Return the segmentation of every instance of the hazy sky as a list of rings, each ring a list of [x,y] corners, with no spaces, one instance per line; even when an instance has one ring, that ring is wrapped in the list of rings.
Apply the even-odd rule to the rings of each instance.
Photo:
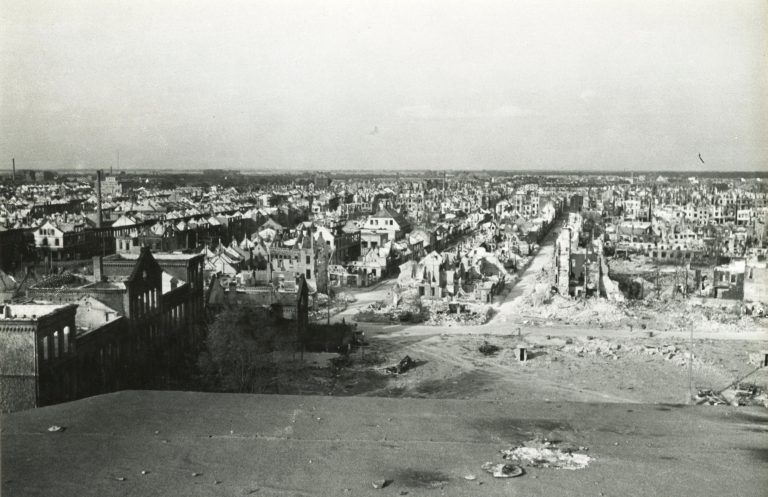
[[[107,167],[115,165],[118,149],[122,168],[189,168],[210,167],[274,169],[340,168],[379,169],[627,169],[754,170],[768,168],[768,0],[602,1],[337,1],[130,0],[0,0],[0,156],[8,168],[13,155],[19,167]]]

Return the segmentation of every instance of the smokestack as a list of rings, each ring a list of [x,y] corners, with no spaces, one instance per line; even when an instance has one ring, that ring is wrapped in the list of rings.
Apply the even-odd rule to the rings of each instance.
[[[16,173],[15,164],[15,158],[12,158],[12,182],[15,186],[15,171]]]
[[[102,202],[101,183],[101,179],[102,171],[97,169],[97,216],[98,214],[97,223],[97,227],[100,228],[102,227]]]

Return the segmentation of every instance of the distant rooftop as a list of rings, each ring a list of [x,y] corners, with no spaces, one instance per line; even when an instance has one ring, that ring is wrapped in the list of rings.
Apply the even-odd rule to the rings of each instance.
[[[2,307],[3,312],[0,312],[0,320],[7,319],[29,319],[36,320],[70,306],[72,304],[41,304],[36,303],[32,304],[7,304]]]
[[[79,336],[98,328],[103,325],[119,318],[118,312],[102,302],[89,296],[85,296],[77,301],[78,307],[75,318],[75,322]]]

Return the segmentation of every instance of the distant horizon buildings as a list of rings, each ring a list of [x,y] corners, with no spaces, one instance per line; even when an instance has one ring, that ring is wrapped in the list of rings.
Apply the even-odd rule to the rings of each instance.
[[[103,165],[83,166],[20,166],[17,160],[15,171],[16,180],[36,181],[36,172],[57,173],[72,175],[91,176],[99,169],[104,171],[105,179],[111,177],[117,178],[128,175],[147,175],[152,176],[166,174],[225,175],[268,175],[279,174],[299,176],[310,172],[314,178],[326,176],[330,174],[357,174],[363,176],[379,175],[394,176],[412,173],[428,174],[436,170],[431,167],[382,170],[361,168],[328,167],[287,169],[279,167],[268,167],[232,168],[224,166],[219,168],[203,165],[197,167],[184,165],[159,169],[151,167],[122,168],[118,171],[107,172]],[[633,169],[581,169],[529,167],[478,168],[447,167],[441,170],[449,171],[453,174],[459,173],[478,174],[532,174],[541,173],[553,175],[606,175],[631,177],[635,175],[651,176],[655,179],[658,175],[667,176],[686,176],[691,178],[720,176],[735,177],[768,177],[768,164],[751,168],[736,169],[728,167],[721,170],[717,169],[692,167],[688,168],[669,166],[665,168]],[[0,167],[0,177],[13,177],[14,171],[9,159],[7,168]],[[53,180],[53,175],[45,175],[45,180]]]

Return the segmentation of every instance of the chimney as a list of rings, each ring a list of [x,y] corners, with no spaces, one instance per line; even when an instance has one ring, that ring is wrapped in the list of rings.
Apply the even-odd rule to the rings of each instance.
[[[93,270],[94,278],[95,282],[99,282],[103,281],[103,260],[102,256],[93,256]]]
[[[15,186],[15,171],[16,173],[15,164],[15,158],[12,158],[12,182]]]
[[[97,227],[100,228],[102,227],[102,202],[101,183],[101,179],[102,171],[97,169],[97,216],[98,214],[97,221]]]

